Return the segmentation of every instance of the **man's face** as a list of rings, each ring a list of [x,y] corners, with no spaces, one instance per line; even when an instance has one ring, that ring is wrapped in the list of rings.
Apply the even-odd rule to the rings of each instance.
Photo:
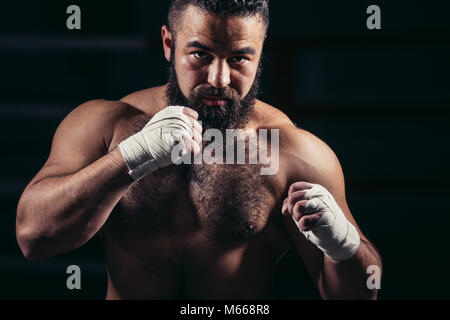
[[[253,106],[256,93],[259,86],[260,60],[265,34],[265,24],[255,16],[249,17],[218,17],[204,12],[193,6],[186,8],[183,24],[178,28],[175,41],[165,26],[163,29],[163,39],[166,58],[172,63],[170,72],[176,74],[169,74],[168,98],[170,103],[182,104],[199,111],[200,116],[199,120],[206,122],[206,127],[239,126],[241,118]],[[232,119],[221,121],[220,120],[231,116]]]

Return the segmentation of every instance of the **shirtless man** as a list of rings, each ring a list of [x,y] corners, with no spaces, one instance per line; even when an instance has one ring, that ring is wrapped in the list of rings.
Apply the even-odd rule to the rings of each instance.
[[[168,26],[161,27],[165,58],[171,63],[168,84],[133,93],[118,101],[95,100],[81,105],[65,118],[56,131],[48,160],[26,188],[18,205],[16,230],[18,242],[25,256],[34,261],[79,248],[98,232],[104,241],[108,283],[106,299],[169,299],[176,298],[199,299],[255,299],[272,297],[272,277],[278,260],[292,245],[296,248],[323,298],[339,298],[376,299],[377,291],[366,287],[367,269],[370,265],[382,266],[379,255],[357,226],[346,203],[343,173],[336,155],[326,144],[312,134],[297,128],[281,111],[256,99],[261,68],[260,59],[268,24],[268,0],[171,1]],[[260,164],[172,164],[171,152],[176,143],[192,154],[198,154],[201,146],[201,133],[207,128],[242,128],[246,133],[267,129],[279,129],[279,171],[273,175],[261,175]]]

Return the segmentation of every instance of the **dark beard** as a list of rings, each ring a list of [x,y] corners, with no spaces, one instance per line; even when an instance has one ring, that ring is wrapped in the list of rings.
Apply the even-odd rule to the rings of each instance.
[[[223,132],[227,129],[235,129],[242,128],[248,123],[250,114],[255,104],[257,98],[260,92],[260,79],[262,71],[262,59],[261,57],[255,79],[249,92],[241,101],[237,91],[229,87],[221,88],[216,88],[211,86],[207,87],[202,87],[193,90],[188,98],[186,98],[179,87],[174,63],[172,62],[169,67],[169,77],[166,91],[166,95],[169,105],[188,107],[198,112],[199,116],[198,120],[202,122],[203,129],[205,130],[213,128],[221,130]],[[202,99],[207,96],[218,96],[226,98],[226,104],[222,106],[210,106],[204,103]]]

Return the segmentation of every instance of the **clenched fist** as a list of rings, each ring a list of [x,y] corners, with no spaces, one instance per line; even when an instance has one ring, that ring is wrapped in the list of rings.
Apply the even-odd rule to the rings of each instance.
[[[172,149],[180,143],[183,156],[190,151],[194,154],[198,153],[200,150],[202,126],[197,122],[198,114],[194,110],[179,106],[168,106],[153,116],[143,129],[120,143],[119,146],[120,151],[129,169],[129,173],[135,181],[141,179],[147,172],[156,170],[167,166],[173,163],[175,159],[172,158]]]
[[[310,241],[328,256],[334,260],[339,261],[349,260],[358,250],[360,243],[360,238],[357,230],[347,219],[330,192],[320,185],[306,182],[296,182],[291,185],[288,192],[288,197],[284,200],[282,208],[282,214],[287,215],[291,215],[299,229],[305,236]]]

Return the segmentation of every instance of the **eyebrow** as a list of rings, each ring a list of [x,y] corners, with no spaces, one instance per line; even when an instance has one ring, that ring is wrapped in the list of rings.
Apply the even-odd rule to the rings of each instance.
[[[213,52],[213,50],[207,46],[203,44],[198,41],[190,41],[192,42],[188,42],[187,47],[190,48],[199,48],[203,50]],[[256,53],[255,49],[254,49],[251,47],[245,47],[240,49],[232,52],[234,53],[232,54],[244,54],[255,55]]]

